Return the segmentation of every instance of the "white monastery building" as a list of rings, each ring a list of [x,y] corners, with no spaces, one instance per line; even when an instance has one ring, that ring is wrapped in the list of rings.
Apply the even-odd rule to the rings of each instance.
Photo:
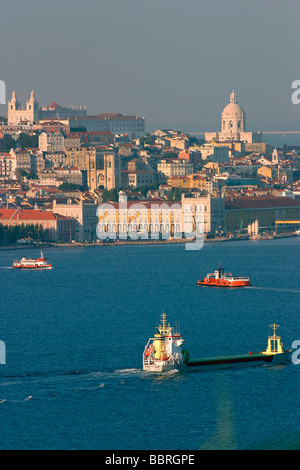
[[[15,90],[13,90],[11,99],[8,103],[8,125],[17,125],[21,123],[33,124],[43,119],[63,119],[73,117],[86,116],[87,112],[86,107],[80,106],[81,107],[69,106],[60,106],[54,102],[47,106],[40,107],[38,100],[37,102],[33,89],[31,92],[29,100],[26,102],[26,106],[22,107],[21,103],[17,99]]]

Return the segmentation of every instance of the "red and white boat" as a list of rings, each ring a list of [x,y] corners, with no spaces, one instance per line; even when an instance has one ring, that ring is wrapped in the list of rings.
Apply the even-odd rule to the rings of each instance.
[[[204,279],[200,281],[197,281],[197,285],[202,286],[225,287],[236,288],[248,286],[252,286],[249,277],[234,276],[230,273],[224,273],[223,269],[220,264],[218,269],[212,273],[208,273]]]
[[[52,264],[50,264],[47,258],[45,258],[43,253],[41,250],[41,257],[37,259],[28,259],[24,257],[20,260],[16,260],[13,264],[13,268],[20,269],[52,269]]]

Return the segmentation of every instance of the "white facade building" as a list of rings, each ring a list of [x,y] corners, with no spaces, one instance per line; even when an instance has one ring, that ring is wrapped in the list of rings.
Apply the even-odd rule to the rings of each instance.
[[[45,167],[45,163],[42,152],[37,149],[11,149],[10,153],[11,157],[15,160],[15,170],[24,170],[28,172],[35,172],[43,171]]]
[[[48,133],[44,132],[40,134],[39,139],[39,150],[45,152],[51,152],[62,151],[64,148],[64,136],[60,133]]]
[[[6,177],[10,179],[16,179],[16,173],[15,175],[16,165],[16,159],[9,154],[10,153],[1,152],[0,155],[0,176],[2,177]]]
[[[207,143],[206,143],[200,147],[201,156],[202,160],[204,160],[221,163],[222,162],[229,162],[229,148],[226,146],[218,146]]]
[[[182,209],[184,229],[187,232],[196,230],[196,223],[203,223],[204,234],[211,233],[220,233],[224,230],[225,224],[225,201],[224,197],[213,197],[210,193],[204,196],[196,195],[196,197],[186,197],[183,193],[181,203]]]
[[[49,107],[40,107],[38,102],[35,98],[34,92],[32,89],[29,100],[26,103],[25,109],[22,107],[19,101],[17,101],[15,89],[13,90],[11,99],[8,103],[8,125],[16,125],[22,122],[26,122],[32,124],[39,121],[41,119],[61,119],[78,116],[86,116],[87,112],[86,107],[64,106],[60,106],[53,102]]]
[[[62,204],[55,200],[53,202],[53,208],[50,210],[54,213],[73,218],[77,221],[75,228],[75,241],[82,242],[92,242],[96,240],[96,229],[98,221],[97,214],[97,203],[89,202],[83,201],[85,200],[75,201],[69,199],[66,205],[65,203]]]
[[[183,195],[181,201],[168,201],[157,199],[130,201],[120,191],[119,202],[101,204],[98,208],[98,220],[97,235],[99,239],[127,239],[128,237],[132,239],[166,239],[173,238],[177,239],[190,238],[207,233],[214,232],[220,232],[224,230],[225,220],[225,208],[224,197],[213,197],[209,194],[205,196],[191,197],[187,198]]]
[[[185,176],[193,173],[194,169],[192,163],[186,160],[180,159],[162,159],[157,165],[157,170],[160,175],[166,178],[169,178],[175,176]]]
[[[95,116],[86,116],[70,118],[70,128],[74,129],[79,128],[85,128],[89,132],[110,132],[114,134],[127,134],[131,140],[132,139],[140,137],[145,134],[145,119],[137,116],[133,116],[123,115],[119,113],[109,113],[105,114],[101,113]]]

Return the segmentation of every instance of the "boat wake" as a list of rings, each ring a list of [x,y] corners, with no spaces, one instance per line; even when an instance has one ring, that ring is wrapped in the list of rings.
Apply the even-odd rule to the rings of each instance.
[[[133,368],[127,368],[123,369],[118,369],[114,371],[116,374],[125,375],[134,375],[139,374],[143,371],[141,369]]]
[[[259,290],[275,292],[295,293],[298,294],[300,293],[300,289],[281,288],[271,287],[266,287],[260,286],[262,287],[256,286],[249,286],[244,288],[244,289]]]
[[[172,369],[163,373],[165,374],[163,375],[172,376],[180,372],[179,369]]]
[[[143,370],[135,368],[126,368],[115,370],[73,370],[65,371],[31,372],[18,375],[2,376],[0,384],[0,404],[4,405],[8,403],[25,403],[35,399],[36,401],[54,399],[73,395],[78,393],[82,394],[99,393],[111,393],[111,389],[117,389],[125,384],[131,384],[132,381],[139,380],[143,375]],[[28,393],[25,395],[19,391],[25,386]]]
[[[34,396],[29,395],[31,396],[29,396],[23,400],[24,402],[27,401],[31,400],[33,397]]]

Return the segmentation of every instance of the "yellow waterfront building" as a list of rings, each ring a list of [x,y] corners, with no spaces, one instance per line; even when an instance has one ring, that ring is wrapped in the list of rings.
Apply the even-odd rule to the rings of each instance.
[[[225,225],[227,232],[239,231],[248,227],[248,225],[258,220],[258,224],[260,228],[273,229],[275,230],[277,220],[300,220],[300,201],[285,197],[255,197],[245,196],[226,200],[225,205]]]
[[[166,239],[173,238],[177,239],[186,238],[194,237],[196,234],[203,233],[217,232],[224,229],[224,197],[214,197],[210,194],[194,197],[186,197],[183,193],[181,201],[169,201],[158,199],[128,201],[121,191],[119,197],[119,202],[111,202],[99,205],[97,213],[98,219],[97,235],[99,239],[126,239],[129,237],[132,239],[160,239],[158,238]]]

